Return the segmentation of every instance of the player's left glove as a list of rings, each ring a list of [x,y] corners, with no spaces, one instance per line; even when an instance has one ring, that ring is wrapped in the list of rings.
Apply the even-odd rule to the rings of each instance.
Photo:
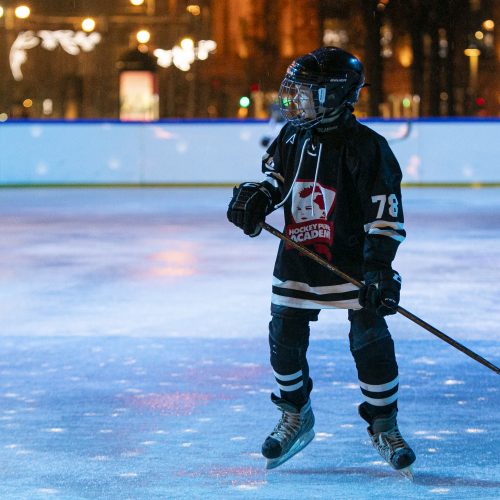
[[[398,272],[390,269],[379,271],[370,271],[365,273],[365,285],[360,289],[359,296],[359,302],[362,307],[375,311],[377,315],[382,316],[396,314],[400,298],[401,282],[401,277]]]

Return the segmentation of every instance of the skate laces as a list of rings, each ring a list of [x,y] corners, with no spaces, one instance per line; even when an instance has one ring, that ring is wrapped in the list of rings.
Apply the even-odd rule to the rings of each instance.
[[[408,447],[407,443],[404,440],[397,426],[397,424],[393,429],[384,432],[380,432],[376,438],[377,444],[382,447],[386,449],[389,453],[393,453],[400,449],[407,449]]]
[[[300,413],[291,413],[283,410],[282,416],[280,420],[272,432],[270,437],[274,438],[280,441],[290,440],[300,430],[301,426],[301,417]]]

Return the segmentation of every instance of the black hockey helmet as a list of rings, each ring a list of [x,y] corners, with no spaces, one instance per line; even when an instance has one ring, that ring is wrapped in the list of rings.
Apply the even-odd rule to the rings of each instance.
[[[295,59],[288,68],[279,90],[279,100],[281,112],[287,121],[300,128],[311,128],[333,115],[337,115],[344,106],[352,106],[358,101],[359,93],[365,82],[363,65],[355,56],[339,48],[326,46]]]

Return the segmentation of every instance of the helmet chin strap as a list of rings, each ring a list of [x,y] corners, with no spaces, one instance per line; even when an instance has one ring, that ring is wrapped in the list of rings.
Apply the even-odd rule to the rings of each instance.
[[[325,113],[324,117],[321,120],[316,127],[319,129],[324,129],[333,128],[333,126],[344,113],[348,109],[352,110],[352,107],[346,103],[342,103],[339,107],[335,109]]]

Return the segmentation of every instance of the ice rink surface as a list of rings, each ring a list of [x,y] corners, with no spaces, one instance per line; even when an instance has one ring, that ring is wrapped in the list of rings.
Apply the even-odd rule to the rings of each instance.
[[[417,452],[414,483],[407,482],[384,464],[369,444],[365,426],[355,411],[361,397],[347,341],[346,311],[322,311],[319,322],[313,324],[309,358],[315,386],[312,398],[316,419],[316,439],[304,451],[276,470],[266,471],[259,447],[280,416],[268,399],[276,387],[268,361],[267,330],[272,269],[278,241],[268,233],[250,240],[226,221],[225,212],[232,189],[6,189],[0,190],[1,301],[0,394],[0,500],[76,499],[341,499],[500,499],[499,376],[401,316],[388,319],[395,342],[400,370],[400,429]],[[500,361],[500,189],[414,189],[403,191],[408,239],[401,246],[394,266],[404,277],[401,305],[497,365]],[[281,229],[281,213],[271,215],[269,222]]]

